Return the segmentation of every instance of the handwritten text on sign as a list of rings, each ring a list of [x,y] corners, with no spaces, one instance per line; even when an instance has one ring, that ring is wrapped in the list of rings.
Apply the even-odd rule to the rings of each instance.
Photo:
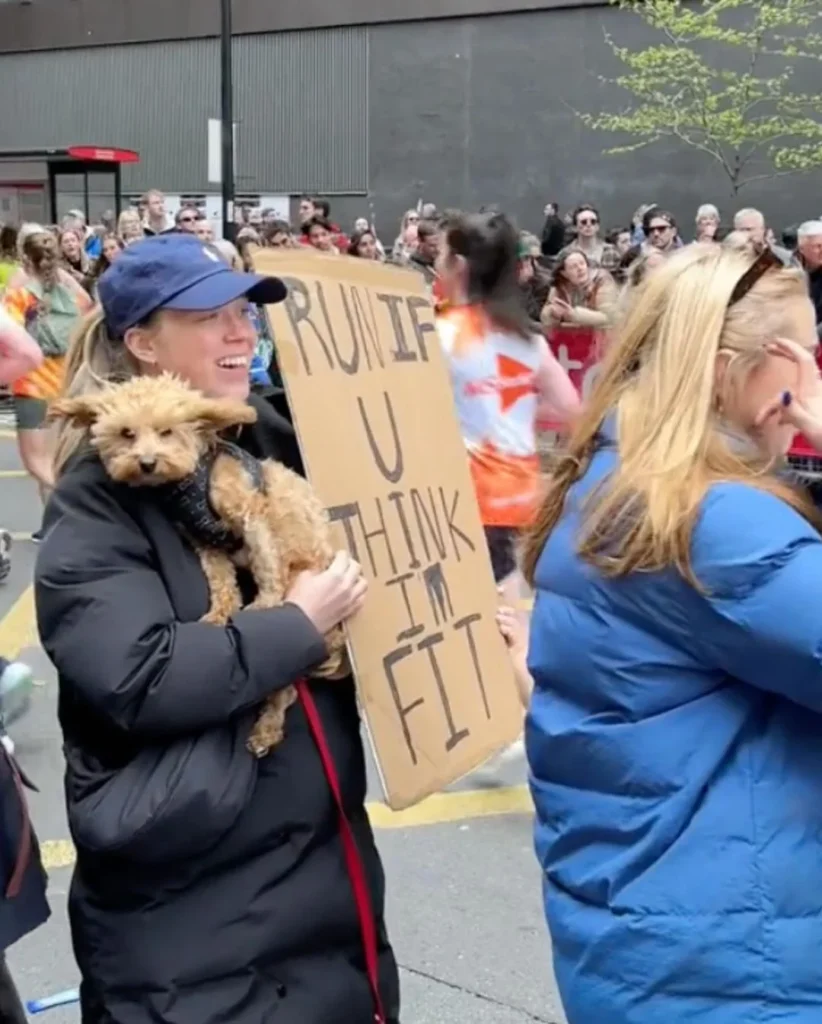
[[[389,803],[394,808],[409,806],[471,770],[520,732],[522,716],[507,654],[494,622],[497,599],[448,378],[423,280],[412,272],[360,260],[292,251],[285,253],[261,252],[255,256],[255,269],[284,277],[289,288],[288,300],[267,310],[308,475],[340,530],[340,541],[363,566],[371,585],[366,607],[349,626],[351,652],[361,697]]]

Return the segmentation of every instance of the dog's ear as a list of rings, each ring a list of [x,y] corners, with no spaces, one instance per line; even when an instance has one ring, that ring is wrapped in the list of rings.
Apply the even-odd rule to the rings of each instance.
[[[211,399],[203,398],[197,401],[196,416],[206,429],[213,430],[218,432],[233,426],[254,423],[257,419],[257,414],[253,407],[240,400],[230,399]]]
[[[100,411],[99,396],[90,395],[77,397],[63,397],[49,404],[48,420],[66,419],[78,426],[90,427],[96,420]]]

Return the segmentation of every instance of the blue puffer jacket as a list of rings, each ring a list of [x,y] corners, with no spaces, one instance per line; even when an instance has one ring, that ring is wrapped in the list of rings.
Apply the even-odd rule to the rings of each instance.
[[[565,513],[539,559],[529,661],[536,687],[525,733],[537,816],[536,839],[558,982],[570,1024],[821,1024],[822,1007],[822,538],[784,502],[745,485],[719,484],[707,495],[693,541],[694,568],[710,596],[699,594],[672,571],[607,581],[576,555],[580,499],[615,465],[615,451],[600,450],[585,476],[571,491]]]

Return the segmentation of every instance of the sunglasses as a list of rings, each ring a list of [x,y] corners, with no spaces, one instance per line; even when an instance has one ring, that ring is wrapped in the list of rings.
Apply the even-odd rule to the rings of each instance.
[[[666,231],[671,229],[673,225],[667,223],[663,224],[651,225],[648,230],[648,234],[662,233]]]
[[[179,219],[179,223],[194,223],[198,220],[194,217],[183,217]]]
[[[579,227],[588,226],[594,226],[599,223],[597,219],[580,219],[577,223]]]
[[[771,269],[784,267],[782,261],[769,247],[764,247],[748,270],[744,273],[735,286],[728,303],[728,308],[732,307],[747,295],[761,278]]]

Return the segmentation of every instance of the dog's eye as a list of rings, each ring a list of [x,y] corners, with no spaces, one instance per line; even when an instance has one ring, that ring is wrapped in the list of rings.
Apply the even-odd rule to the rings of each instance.
[[[120,431],[122,439],[130,440],[135,438],[135,431],[130,428],[125,427]]]
[[[161,438],[166,438],[171,436],[173,432],[171,428],[165,428],[158,433]]]

